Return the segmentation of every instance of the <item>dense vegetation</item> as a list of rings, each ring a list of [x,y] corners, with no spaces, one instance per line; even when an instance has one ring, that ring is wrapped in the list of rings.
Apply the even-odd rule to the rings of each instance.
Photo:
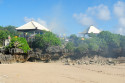
[[[125,56],[125,36],[117,34],[112,33],[108,31],[102,31],[102,32],[98,34],[94,34],[92,33],[87,35],[90,37],[84,37],[82,40],[82,37],[79,37],[74,34],[72,34],[69,38],[68,36],[69,42],[65,42],[62,38],[62,43],[60,40],[57,36],[58,35],[51,33],[53,32],[42,32],[42,34],[37,34],[32,42],[32,47],[31,45],[30,47],[35,48],[41,48],[39,49],[43,50],[50,46],[58,46],[62,44],[64,45],[66,49],[68,49],[71,54],[70,58],[71,57],[76,58],[80,58],[84,56],[92,56],[96,55],[106,57],[114,57]],[[19,48],[23,49],[25,52],[30,49],[27,43],[25,38],[14,38],[14,36],[17,36],[22,33],[20,33],[15,30],[15,26],[8,26],[4,27],[0,26],[0,46],[2,46],[5,39],[7,39],[8,35],[10,35],[12,39],[10,44],[9,46],[10,48],[14,46],[14,42],[17,41],[22,44],[22,47],[19,46]],[[25,44],[21,43],[24,42]],[[30,41],[29,44],[30,45]]]
[[[19,37],[15,38],[15,36],[17,36],[21,33],[19,32],[18,32],[14,29],[17,27],[13,26],[4,26],[6,27],[0,26],[0,46],[4,46],[3,45],[5,41],[5,39],[7,39],[10,34],[11,39],[12,38],[10,43],[9,46],[6,47],[7,49],[12,48],[16,48],[14,47],[21,48],[26,54],[29,49],[30,51],[30,48],[25,38]]]
[[[60,40],[56,35],[51,32],[43,32],[43,34],[38,34],[35,36],[35,40],[33,42],[33,48],[36,48],[45,49],[50,46],[56,46],[61,45],[61,41]]]
[[[11,37],[12,38],[10,43],[8,47],[6,48],[11,48],[15,47],[15,44],[18,43],[18,45],[16,47],[20,48],[25,52],[26,52],[30,49],[29,46],[30,44],[30,47],[34,48],[38,48],[42,50],[45,50],[47,47],[52,46],[57,46],[61,45],[61,41],[60,40],[57,36],[57,35],[51,32],[48,32],[44,31],[40,32],[40,35],[39,32],[36,31],[37,35],[34,36],[36,37],[30,40],[32,41],[28,41],[29,45],[27,43],[26,39],[21,37],[14,38],[16,37],[14,36],[18,36],[22,34],[23,36],[23,33],[19,32],[18,32],[14,29],[17,27],[13,26],[8,26],[4,27],[0,26],[0,46],[3,46],[5,39],[9,38],[8,37],[9,34]],[[33,32],[30,32],[26,35],[29,36],[31,34],[33,34]],[[32,42],[32,46],[31,44]]]
[[[72,35],[69,37],[69,41],[66,46],[67,49],[73,52],[73,53],[72,57],[75,58],[79,58],[85,56],[92,56],[96,55],[106,57],[116,57],[125,56],[125,36],[120,35],[118,34],[114,34],[108,31],[103,31],[99,34],[92,34],[94,33],[88,34],[89,38],[85,38],[84,40],[81,40],[81,37],[77,37],[76,35]]]
[[[17,27],[13,26],[5,26],[7,27],[0,26],[0,46],[2,46],[5,40],[5,38],[6,40],[9,34],[12,38],[13,37],[19,35],[19,31],[18,33],[15,29]]]
[[[30,48],[25,38],[21,37],[13,37],[11,40],[10,44],[6,47],[7,49],[10,48],[8,49],[15,48],[19,48],[23,50],[25,54],[26,53],[30,50]]]

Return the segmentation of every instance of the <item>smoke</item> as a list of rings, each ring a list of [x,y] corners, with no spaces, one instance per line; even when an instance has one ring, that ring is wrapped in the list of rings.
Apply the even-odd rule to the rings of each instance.
[[[57,34],[63,34],[67,32],[66,28],[65,30],[63,23],[62,25],[62,22],[58,21],[58,19],[53,19],[49,24],[48,26],[51,31]]]
[[[57,34],[61,34],[68,33],[67,28],[64,23],[65,23],[65,19],[63,18],[65,18],[63,13],[64,13],[62,2],[58,2],[57,4],[52,7],[52,17],[50,17],[50,22],[48,24],[49,29],[53,32]]]
[[[51,31],[57,34],[63,34],[67,32],[66,29],[65,30],[63,23],[62,25],[62,21],[61,23],[58,19],[53,19],[49,22],[47,23],[46,21],[39,18],[35,19],[36,18],[32,18],[24,17],[24,20],[26,23],[32,21],[32,20],[37,22],[47,28]]]
[[[61,34],[68,33],[68,31],[67,31],[64,23],[63,12],[63,7],[61,2],[57,3],[57,4],[53,6],[51,10],[52,10],[51,15],[50,14],[51,18],[50,16],[48,20],[47,18],[47,21],[40,18],[34,18],[30,17],[32,18],[24,17],[24,20],[26,23],[32,20],[33,20],[44,26],[50,30],[51,31],[57,34]]]

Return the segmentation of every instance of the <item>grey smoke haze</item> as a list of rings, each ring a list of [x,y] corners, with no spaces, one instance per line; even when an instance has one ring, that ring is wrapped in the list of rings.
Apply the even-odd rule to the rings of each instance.
[[[51,29],[49,30],[57,34],[63,34],[68,32],[66,29],[64,22],[64,20],[60,17],[62,17],[62,13],[63,9],[61,3],[57,3],[59,4],[53,6],[52,11],[51,15],[52,13],[52,17],[49,18],[49,21],[46,21],[40,18],[35,18],[29,17],[31,18],[27,17],[24,17],[24,20],[26,23],[32,20],[33,20],[39,23],[49,29]]]
[[[119,1],[113,4],[115,5],[112,5],[112,9],[110,10],[109,11],[109,7],[103,4],[100,4],[96,6],[90,7],[89,7],[84,11],[80,13],[75,12],[73,15],[74,21],[75,19],[77,24],[78,23],[84,27],[90,27],[88,26],[92,25],[98,26],[100,24],[98,24],[97,20],[103,22],[109,22],[109,20],[113,20],[113,18],[116,18],[116,24],[115,22],[113,26],[110,27],[112,27],[116,26],[118,28],[113,28],[112,32],[115,31],[117,33],[125,35],[125,2]],[[70,32],[66,29],[69,28],[65,26],[65,20],[63,18],[63,10],[62,6],[63,7],[61,3],[57,3],[59,4],[53,6],[52,11],[52,17],[49,17],[48,21],[44,20],[40,18],[24,17],[24,21],[27,22],[31,21],[32,20],[33,20],[41,24],[49,29],[53,32],[57,34],[62,34]],[[105,25],[104,29],[107,26],[109,25]],[[97,28],[101,28],[103,31],[102,27],[99,27]],[[101,23],[100,25],[101,26]]]
[[[36,18],[32,18],[24,17],[24,20],[26,23],[31,21],[32,20],[33,20],[44,26],[50,30],[51,31],[57,34],[62,34],[66,33],[66,31],[63,24],[57,19],[52,19],[48,24],[46,21],[39,18],[35,19]]]

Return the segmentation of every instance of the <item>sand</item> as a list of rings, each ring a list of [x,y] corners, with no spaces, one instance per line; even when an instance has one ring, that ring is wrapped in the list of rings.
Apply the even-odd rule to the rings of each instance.
[[[0,83],[125,83],[125,64],[115,65],[117,66],[110,65],[112,66],[91,65],[65,65],[62,63],[43,63],[37,62],[39,63],[31,62],[26,62],[28,63],[23,63],[5,64],[0,64]]]

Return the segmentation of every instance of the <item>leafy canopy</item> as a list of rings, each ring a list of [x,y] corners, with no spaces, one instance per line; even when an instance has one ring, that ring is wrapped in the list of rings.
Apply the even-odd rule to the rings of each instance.
[[[10,45],[6,47],[9,48],[19,48],[23,50],[25,54],[26,53],[29,52],[27,51],[31,49],[30,48],[25,38],[21,37],[16,37],[18,38],[13,37],[11,40],[10,44],[8,44]]]
[[[37,34],[35,37],[35,41],[33,43],[34,46],[32,46],[36,48],[40,48],[44,49],[50,46],[56,46],[61,45],[61,41],[60,40],[56,35],[51,32],[45,32],[42,34]]]

